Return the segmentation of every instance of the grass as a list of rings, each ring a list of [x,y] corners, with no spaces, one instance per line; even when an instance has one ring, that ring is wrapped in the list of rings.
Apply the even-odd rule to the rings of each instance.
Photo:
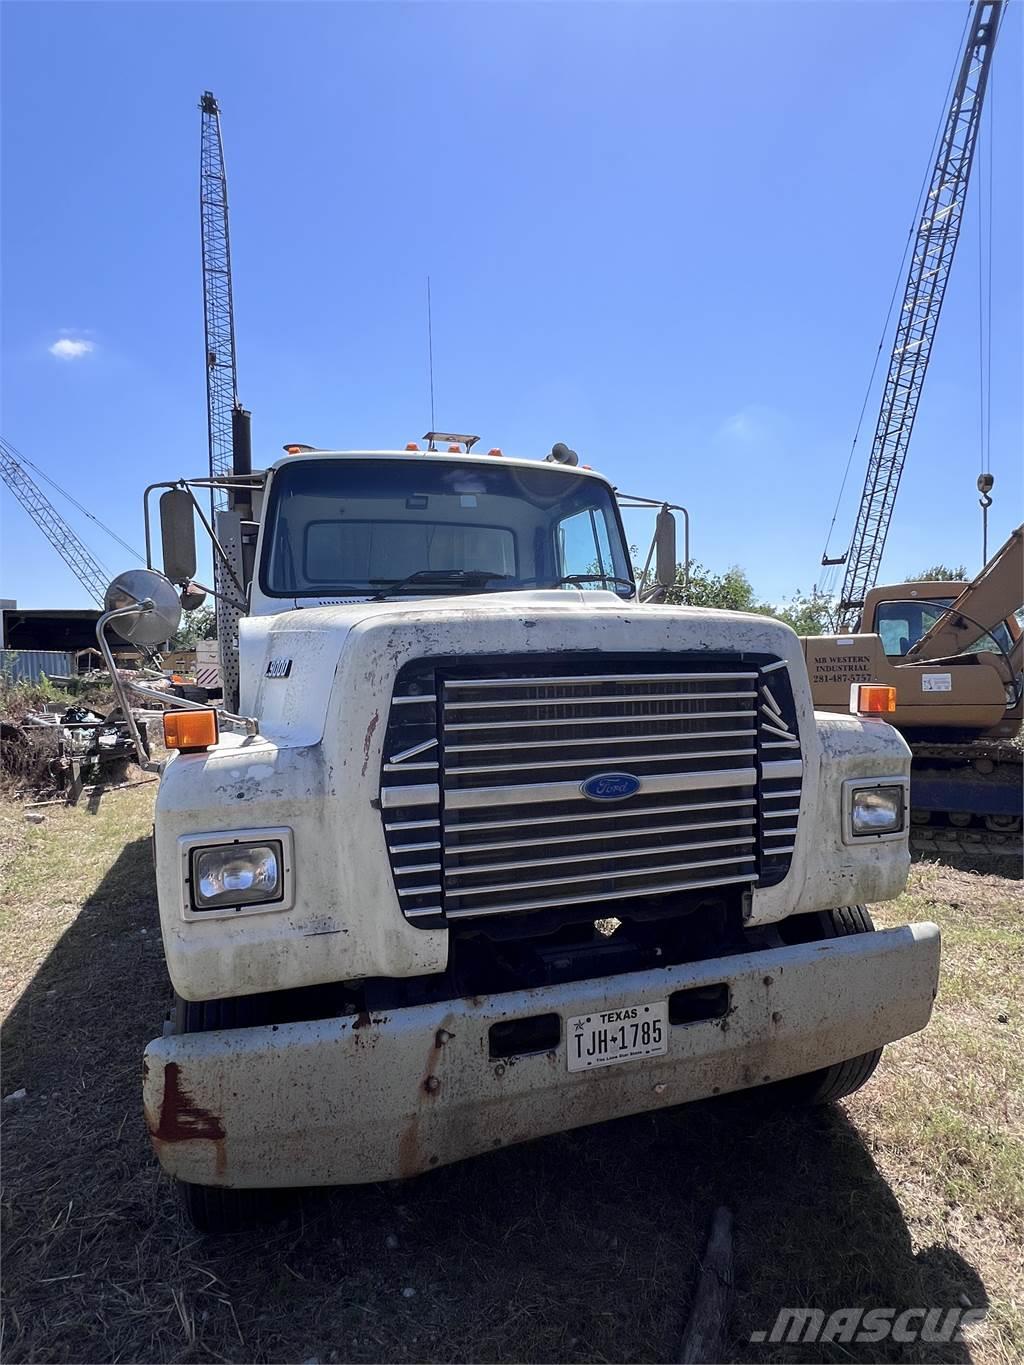
[[[4,1110],[4,1358],[8,1361],[675,1361],[711,1211],[723,1202],[735,1212],[736,1297],[729,1329],[734,1361],[891,1360],[1007,1365],[1024,1357],[1024,1187],[1024,960],[1019,883],[918,863],[905,896],[875,912],[880,923],[936,918],[946,934],[943,986],[930,1029],[891,1047],[871,1084],[841,1107],[801,1114],[772,1113],[754,1101],[731,1099],[622,1121],[503,1151],[410,1182],[308,1196],[272,1227],[201,1242],[180,1219],[172,1189],[150,1154],[140,1115],[139,1060],[144,1043],[159,1032],[168,1000],[148,856],[152,786],[107,793],[87,808],[43,807],[44,824],[27,824],[21,807],[0,801],[0,844],[8,855],[0,911],[5,1095],[23,1086],[29,1096]],[[957,1306],[968,1302],[987,1311],[964,1344],[751,1345],[750,1332],[770,1326],[781,1305]]]

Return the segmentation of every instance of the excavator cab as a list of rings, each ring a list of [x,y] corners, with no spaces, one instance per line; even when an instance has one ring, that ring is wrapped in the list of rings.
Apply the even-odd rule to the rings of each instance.
[[[896,689],[896,709],[885,717],[907,738],[914,756],[911,783],[912,817],[917,824],[938,817],[958,826],[981,820],[990,831],[1005,835],[1021,828],[1021,749],[1013,742],[1024,721],[1024,635],[1017,617],[1024,594],[1024,528],[1018,528],[972,582],[922,581],[881,586],[868,591],[856,631],[847,635],[806,637],[803,642],[815,706],[826,711],[848,710],[851,683],[879,684]]]
[[[966,582],[948,581],[917,581],[874,588],[867,596],[858,633],[879,634],[886,658],[907,658],[934,628],[941,626],[944,618],[952,612],[956,601],[970,585]],[[985,629],[964,650],[965,654],[986,651],[1010,654],[1021,632],[1015,617],[1011,616]]]

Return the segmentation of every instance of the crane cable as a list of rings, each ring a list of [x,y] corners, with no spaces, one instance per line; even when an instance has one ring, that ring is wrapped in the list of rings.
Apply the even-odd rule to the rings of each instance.
[[[960,65],[968,28],[974,9],[973,0],[969,0],[968,11],[959,40],[923,180],[915,201],[915,213],[911,222],[865,393],[829,527],[822,559],[828,558],[830,544],[868,404],[870,399],[897,296],[904,281],[904,274],[908,256],[918,231],[924,207],[924,200],[932,175],[939,145],[949,117],[949,102]],[[820,584],[821,591],[830,594],[834,586],[836,565],[827,567]]]
[[[142,563],[146,563],[145,557],[80,503],[77,499],[10,443],[6,442],[8,449],[19,463],[32,471],[63,496],[79,511]]]
[[[989,77],[989,92],[987,108],[988,128],[987,153],[988,169],[987,202],[984,190],[984,156],[980,161],[978,195],[978,347],[979,369],[979,473],[991,472],[992,354],[992,267],[994,229],[993,192],[995,69]],[[1000,16],[1000,27],[1005,14],[1005,9]]]

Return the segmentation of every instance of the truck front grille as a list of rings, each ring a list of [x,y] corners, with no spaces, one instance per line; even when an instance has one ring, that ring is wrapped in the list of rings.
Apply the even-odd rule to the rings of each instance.
[[[424,661],[400,674],[391,711],[382,784],[382,809],[396,887],[405,915],[419,925],[555,907],[631,900],[705,888],[773,882],[786,875],[793,849],[802,769],[793,700],[784,664],[772,657],[682,660],[677,656],[621,660],[605,655],[557,673],[536,660],[520,669],[479,660],[477,677],[456,661]],[[587,797],[587,779],[626,773],[639,784],[636,793],[611,802]]]

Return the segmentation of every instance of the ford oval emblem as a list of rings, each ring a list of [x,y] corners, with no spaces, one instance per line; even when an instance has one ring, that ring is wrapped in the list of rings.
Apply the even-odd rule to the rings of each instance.
[[[641,788],[641,780],[632,774],[620,772],[607,772],[594,775],[582,782],[580,788],[583,795],[594,801],[619,801],[635,795]]]

